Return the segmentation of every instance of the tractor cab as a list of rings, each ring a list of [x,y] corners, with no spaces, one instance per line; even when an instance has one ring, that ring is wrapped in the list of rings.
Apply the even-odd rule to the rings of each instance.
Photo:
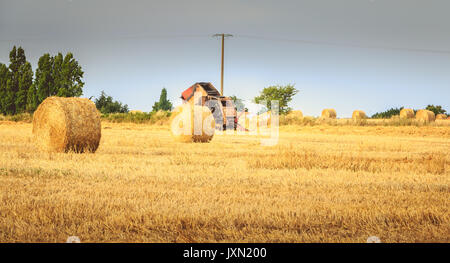
[[[182,92],[181,98],[184,103],[189,103],[193,105],[195,104],[194,97],[195,92],[201,92],[201,105],[206,106],[210,109],[214,117],[216,125],[216,129],[224,130],[228,128],[229,129],[236,129],[237,119],[237,115],[236,108],[233,101],[230,97],[222,96],[219,92],[211,83],[207,82],[198,82]]]

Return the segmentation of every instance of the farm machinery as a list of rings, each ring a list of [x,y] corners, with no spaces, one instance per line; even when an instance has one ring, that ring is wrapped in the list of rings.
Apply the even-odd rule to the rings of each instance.
[[[231,98],[226,96],[222,96],[219,92],[211,83],[207,82],[198,82],[182,92],[181,97],[184,103],[189,103],[193,105],[198,105],[207,106],[211,111],[213,115],[216,125],[216,129],[222,130],[231,129],[237,130],[238,123],[238,119],[237,110]],[[201,99],[193,95],[197,92],[201,92]],[[198,99],[201,101],[194,101]]]

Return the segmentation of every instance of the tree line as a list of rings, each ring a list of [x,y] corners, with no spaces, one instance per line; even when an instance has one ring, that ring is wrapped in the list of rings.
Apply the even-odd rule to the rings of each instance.
[[[37,67],[34,73],[30,63],[27,59],[23,48],[14,46],[9,54],[9,66],[0,62],[0,114],[7,115],[12,115],[29,112],[30,113],[34,112],[39,104],[48,97],[52,96],[67,97],[80,97],[83,93],[83,87],[85,83],[82,80],[84,72],[78,62],[74,58],[73,54],[69,52],[65,55],[59,53],[54,56],[46,53],[39,58]],[[101,113],[128,113],[128,105],[115,100],[102,91],[99,97],[94,100],[96,106]],[[153,111],[164,110],[169,112],[172,108],[172,104],[167,98],[167,91],[164,87],[161,93],[160,100],[153,105]]]
[[[0,114],[11,115],[27,112],[33,112],[42,101],[49,96],[72,97],[78,97],[82,95],[82,89],[84,85],[82,78],[84,73],[81,67],[74,58],[72,53],[69,52],[64,56],[61,52],[52,57],[48,52],[41,56],[38,61],[38,66],[34,74],[30,62],[28,62],[23,48],[14,46],[9,55],[9,66],[0,63]]]
[[[400,114],[400,111],[405,107],[402,107],[398,108],[392,108],[382,112],[378,112],[372,115],[371,118],[377,118],[375,119],[386,118],[390,118],[392,117]],[[424,109],[434,112],[437,116],[437,114],[445,114],[448,112],[444,109],[443,109],[441,105],[434,105],[430,104],[432,105],[426,105],[428,106]],[[419,109],[413,109],[414,113],[415,114],[418,110]]]

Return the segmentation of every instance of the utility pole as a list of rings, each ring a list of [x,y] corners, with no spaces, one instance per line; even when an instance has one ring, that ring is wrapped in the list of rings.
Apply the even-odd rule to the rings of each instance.
[[[221,59],[221,96],[223,96],[223,88],[224,70],[224,41],[225,37],[230,37],[234,36],[230,34],[225,34],[221,33],[223,34],[216,34],[212,36],[215,37],[221,37],[222,46]]]

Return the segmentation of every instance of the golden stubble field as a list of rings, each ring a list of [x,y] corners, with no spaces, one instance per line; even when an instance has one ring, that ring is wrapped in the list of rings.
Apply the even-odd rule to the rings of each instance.
[[[174,142],[166,126],[103,123],[101,144],[96,154],[51,154],[38,152],[33,143],[30,124],[0,122],[0,242],[65,242],[68,236],[79,236],[82,242],[365,242],[369,236],[377,236],[384,242],[450,242],[450,127],[426,126],[422,127],[408,126],[281,126],[279,145],[272,147],[263,147],[255,136],[217,135],[209,144],[188,144]]]

